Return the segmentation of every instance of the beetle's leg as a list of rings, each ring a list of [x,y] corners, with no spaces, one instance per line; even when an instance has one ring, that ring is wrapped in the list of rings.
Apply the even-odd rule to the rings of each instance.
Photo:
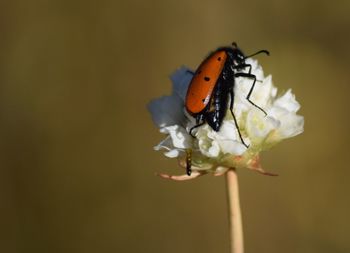
[[[247,67],[249,67],[248,75],[249,74],[251,74],[252,66],[251,64],[239,64],[241,65],[236,65],[231,67],[233,71],[234,70],[237,69],[237,70],[239,69],[243,69]],[[255,80],[258,82],[262,82],[262,80]]]
[[[243,69],[248,67],[249,69],[248,73],[251,74],[252,65],[250,64],[239,64],[241,65],[236,65],[232,66],[232,70],[239,69]]]
[[[243,145],[248,148],[250,146],[246,144],[243,139],[239,128],[238,123],[233,111],[234,99],[234,92],[232,88],[230,90],[230,111],[234,120],[235,125],[239,135],[239,137]]]
[[[193,130],[205,124],[204,117],[204,115],[203,114],[199,114],[198,116],[197,114],[196,121],[196,125],[191,128],[189,132],[189,133],[193,138],[197,138],[196,137],[193,133]]]
[[[265,115],[266,116],[267,114],[263,109],[250,100],[250,97],[252,93],[255,86],[256,80],[256,76],[252,74],[245,73],[239,72],[240,73],[235,73],[235,77],[244,77],[253,79],[253,83],[250,89],[246,98],[251,104],[262,111]]]
[[[192,171],[191,172],[192,153],[192,149],[186,149],[186,173],[189,177],[190,176]]]
[[[189,132],[192,137],[195,138],[197,137],[193,134],[193,130],[205,124],[204,120],[203,122],[200,123],[192,127]]]

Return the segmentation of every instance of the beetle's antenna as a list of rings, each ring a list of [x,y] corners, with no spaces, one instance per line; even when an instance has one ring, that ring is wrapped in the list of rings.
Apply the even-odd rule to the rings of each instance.
[[[231,44],[233,48],[238,48],[237,43],[236,42],[232,42],[232,44]]]
[[[264,53],[269,56],[270,55],[269,51],[265,50],[261,50],[251,55],[245,57],[244,59],[246,59],[261,53]]]

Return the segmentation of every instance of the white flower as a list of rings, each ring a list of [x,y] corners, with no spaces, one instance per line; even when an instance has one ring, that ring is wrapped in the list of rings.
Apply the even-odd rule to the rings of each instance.
[[[150,102],[148,108],[156,125],[160,128],[160,132],[168,136],[154,148],[158,150],[164,150],[167,157],[178,158],[183,167],[187,149],[192,151],[193,177],[210,172],[221,174],[225,172],[224,167],[245,167],[265,173],[260,166],[259,159],[259,153],[273,146],[284,139],[292,137],[303,132],[304,118],[296,114],[301,106],[296,100],[290,89],[278,98],[277,89],[273,84],[271,75],[265,77],[261,66],[253,58],[245,61],[252,66],[252,74],[256,75],[257,81],[254,90],[250,98],[254,103],[266,111],[267,115],[250,103],[246,98],[252,84],[252,79],[240,77],[235,79],[234,113],[239,125],[239,130],[248,148],[243,144],[240,138],[232,116],[228,110],[219,132],[215,132],[208,124],[198,127],[194,139],[189,133],[189,129],[195,125],[195,120],[186,111],[184,103],[187,90],[192,77],[192,71],[186,67],[182,67],[174,72],[170,77],[173,84],[173,90],[171,96],[165,96]],[[176,177],[163,175],[163,177],[183,180],[185,176]]]
[[[208,157],[214,158],[219,156],[220,154],[224,155],[228,154],[237,155],[242,155],[246,150],[246,148],[240,140],[233,120],[225,120],[222,124],[219,132],[213,131],[208,125],[202,126],[204,127],[199,128],[198,132],[196,136],[198,140],[198,145],[201,153]]]

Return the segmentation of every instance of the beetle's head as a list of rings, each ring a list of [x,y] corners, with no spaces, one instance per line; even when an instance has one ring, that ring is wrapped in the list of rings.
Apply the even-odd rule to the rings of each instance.
[[[238,47],[236,42],[233,42],[232,45],[232,58],[236,65],[240,65],[245,63],[245,60],[246,58],[244,54]]]

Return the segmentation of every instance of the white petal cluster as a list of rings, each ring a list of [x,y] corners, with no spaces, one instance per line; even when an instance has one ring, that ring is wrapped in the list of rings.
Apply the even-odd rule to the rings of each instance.
[[[154,148],[158,150],[166,150],[165,155],[172,158],[184,158],[187,149],[191,149],[193,153],[193,163],[198,170],[208,168],[213,169],[220,165],[243,167],[257,157],[261,151],[266,150],[282,140],[303,133],[304,118],[296,114],[300,107],[293,93],[289,90],[280,96],[277,96],[277,88],[273,85],[271,75],[265,77],[261,66],[253,59],[247,59],[247,63],[252,65],[252,74],[256,75],[257,81],[250,100],[266,111],[267,115],[250,103],[246,98],[252,84],[252,79],[240,77],[235,79],[234,113],[239,125],[239,129],[244,140],[249,145],[248,149],[241,141],[232,116],[229,109],[219,131],[215,132],[207,123],[195,130],[196,139],[189,135],[189,129],[195,125],[195,119],[187,113],[184,104],[187,89],[192,77],[192,72],[187,67],[182,67],[174,72],[170,78],[173,84],[173,90],[171,95],[162,97],[149,102],[148,108],[151,113],[154,122],[167,137]]]

